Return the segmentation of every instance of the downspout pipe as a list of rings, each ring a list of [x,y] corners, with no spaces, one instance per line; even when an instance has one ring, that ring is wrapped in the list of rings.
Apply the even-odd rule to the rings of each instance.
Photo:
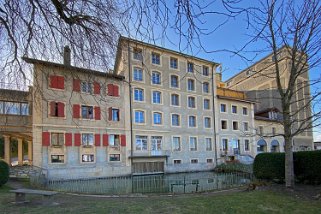
[[[212,103],[213,119],[213,127],[214,143],[215,159],[215,166],[217,166],[217,162],[218,160],[217,155],[218,157],[217,150],[217,142],[216,125],[216,117],[217,115],[215,113],[216,108],[215,107],[215,96],[216,98],[214,91],[215,93],[216,81],[216,77],[214,73],[214,69],[215,65],[213,65],[212,68]]]
[[[132,91],[131,78],[132,80],[131,74],[132,76],[131,67],[131,58],[130,45],[129,40],[127,44],[128,46],[128,68],[129,76],[128,74],[129,80],[128,79],[129,89],[129,98],[130,104],[129,102],[130,116],[130,128],[131,142],[130,140],[131,146],[131,150],[130,154],[131,158],[131,174],[133,174],[133,131],[132,112]]]

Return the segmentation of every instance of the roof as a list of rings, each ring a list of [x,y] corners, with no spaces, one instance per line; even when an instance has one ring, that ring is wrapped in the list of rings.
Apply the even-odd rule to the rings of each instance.
[[[273,108],[269,108],[263,109],[259,111],[255,112],[255,114],[260,114],[268,112],[273,112],[271,111],[275,112],[279,112],[281,111],[277,108],[275,107],[271,107]]]
[[[218,63],[208,60],[197,57],[190,55],[177,51],[169,49],[159,46],[148,43],[130,38],[124,36],[120,36],[118,43],[118,49],[122,48],[120,46],[120,45],[123,41],[127,41],[145,46],[152,48],[154,48],[159,49],[164,51],[173,53],[184,57],[193,59],[201,61],[214,65],[220,65],[220,63]],[[117,54],[116,58],[115,67],[115,69],[118,63],[118,60],[120,52],[121,51],[117,50]]]
[[[255,120],[259,120],[273,122],[279,123],[281,121],[279,121],[275,119],[271,119],[266,117],[256,116],[254,118]]]
[[[28,63],[33,64],[39,64],[47,66],[51,66],[61,68],[66,68],[70,70],[87,73],[92,73],[96,75],[105,77],[118,79],[121,80],[122,80],[126,77],[112,73],[103,72],[95,70],[84,68],[68,65],[52,62],[35,59],[26,57],[22,57],[22,59]]]
[[[242,102],[251,103],[256,103],[255,101],[247,99],[242,99],[233,97],[229,97],[225,96],[217,95],[217,98],[221,99],[230,100]]]

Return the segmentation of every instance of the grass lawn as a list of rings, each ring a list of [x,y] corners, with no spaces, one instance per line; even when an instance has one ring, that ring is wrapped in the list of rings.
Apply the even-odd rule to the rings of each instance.
[[[53,197],[53,201],[59,203],[58,205],[43,205],[39,202],[42,196],[26,196],[30,203],[16,205],[11,203],[14,199],[14,193],[9,193],[10,187],[4,186],[0,188],[0,213],[40,213],[44,214],[55,213],[76,213],[80,214],[89,213],[177,213],[196,213],[200,214],[207,213],[310,213],[321,213],[321,202],[312,200],[303,200],[282,192],[262,191],[242,192],[238,192],[222,194],[203,194],[172,196],[151,196],[143,198],[100,198],[59,194]]]

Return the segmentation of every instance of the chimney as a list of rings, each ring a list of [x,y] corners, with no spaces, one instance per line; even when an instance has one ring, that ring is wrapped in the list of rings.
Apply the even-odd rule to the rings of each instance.
[[[71,51],[69,47],[70,46],[65,46],[64,49],[64,54],[63,52],[64,56],[63,54],[64,60],[64,65],[70,66],[71,64]]]

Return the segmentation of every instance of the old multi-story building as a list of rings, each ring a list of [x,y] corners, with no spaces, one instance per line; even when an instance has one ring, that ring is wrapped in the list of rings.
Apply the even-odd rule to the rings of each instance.
[[[215,129],[214,125],[215,115],[214,107],[216,86],[214,76],[216,68],[219,64],[166,49],[135,40],[121,37],[119,43],[114,72],[118,75],[123,75],[130,85],[131,93],[129,110],[131,115],[132,125],[130,156],[134,173],[166,172],[192,171],[214,169],[216,159],[215,150]]]
[[[267,112],[274,107],[277,111],[270,112],[270,114],[264,117],[280,121],[282,117],[282,107],[279,93],[277,87],[275,76],[275,66],[274,61],[278,60],[280,69],[281,86],[286,89],[289,83],[291,64],[291,59],[289,56],[289,47],[283,47],[278,52],[278,57],[276,59],[270,54],[226,81],[226,85],[228,88],[245,92],[248,97],[256,102],[255,108],[255,112]],[[301,67],[307,70],[297,77],[292,104],[290,108],[291,116],[295,122],[293,122],[292,132],[297,131],[301,123],[305,123],[310,121],[311,111],[309,103],[310,92],[309,87],[308,68]],[[295,151],[300,150],[313,149],[313,138],[311,129],[306,129],[293,138],[293,150]]]
[[[126,155],[128,146],[127,139],[129,135],[128,128],[128,120],[126,120],[126,106],[128,106],[128,101],[124,99],[128,93],[125,83],[122,76],[76,67],[70,65],[70,57],[68,47],[65,51],[64,64],[55,63],[28,58],[24,58],[25,61],[34,65],[33,116],[32,124],[33,140],[33,165],[41,168],[43,173],[49,178],[54,179],[64,179],[98,177],[126,175],[131,173],[130,164]]]

